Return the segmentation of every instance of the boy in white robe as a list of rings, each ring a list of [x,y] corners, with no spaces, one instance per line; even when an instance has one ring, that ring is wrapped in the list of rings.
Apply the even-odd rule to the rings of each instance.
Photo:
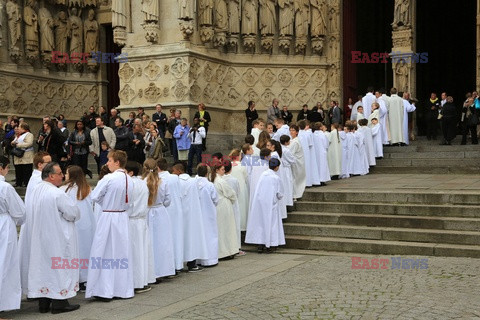
[[[207,253],[207,258],[199,260],[199,263],[204,267],[212,267],[218,265],[218,235],[217,214],[216,207],[219,201],[217,192],[213,183],[207,179],[208,171],[208,167],[204,164],[199,164],[197,167],[197,174],[196,181],[199,193],[201,207],[206,237]]]
[[[247,135],[245,138],[245,143],[246,143],[252,146],[252,156],[257,157],[257,159],[260,155],[260,149],[254,143],[254,137],[251,135]]]
[[[139,177],[140,167],[139,163],[134,161],[128,161],[126,165],[126,170],[128,174],[132,179],[133,183],[133,194],[134,198],[133,205],[130,209],[129,216],[129,230],[130,242],[132,249],[132,257],[131,266],[133,270],[133,277],[135,293],[143,293],[151,290],[151,287],[147,284],[155,282],[155,278],[152,260],[153,250],[152,243],[147,221],[148,211],[148,203],[149,191],[146,182]]]
[[[241,161],[241,165],[246,168],[247,173],[248,177],[247,182],[249,185],[250,178],[252,173],[253,167],[257,160],[253,155],[253,146],[247,143],[242,146],[242,150],[243,156]]]
[[[348,161],[350,154],[348,147],[347,134],[348,128],[343,128],[340,124],[338,129],[340,137],[342,149],[342,162],[341,174],[339,175],[339,179],[345,179],[350,177],[350,173],[348,169]]]
[[[356,153],[358,149],[358,145],[355,138],[354,133],[356,129],[356,124],[353,123],[353,121],[347,121],[345,126],[344,128],[346,135],[346,140],[347,148],[349,152],[348,157],[348,161],[347,165],[349,174],[352,175],[354,174],[354,162],[356,158],[355,152]]]
[[[292,154],[289,147],[290,143],[290,135],[282,135],[280,138],[280,142],[282,146],[282,159],[281,161],[284,168],[285,175],[286,179],[283,183],[284,193],[284,202],[287,207],[287,212],[293,211],[293,184],[292,165],[295,164],[295,159]]]
[[[272,152],[268,149],[265,148],[261,150],[260,157],[254,164],[252,167],[252,172],[250,178],[249,187],[250,185],[250,192],[249,201],[250,199],[249,207],[251,210],[251,207],[257,184],[261,174],[265,171],[268,170],[268,160],[270,157],[271,153]],[[248,226],[248,221],[247,224]]]
[[[206,240],[206,235],[203,223],[204,219],[203,219],[196,180],[185,173],[185,169],[182,163],[173,165],[173,174],[177,174],[179,177],[179,182],[183,215],[184,231],[184,259],[187,263],[188,272],[196,272],[204,270],[195,263],[197,259],[208,259]]]
[[[273,158],[269,160],[269,169],[261,174],[252,205],[251,212],[251,218],[248,225],[245,242],[259,245],[258,252],[261,253],[265,251],[268,253],[272,252],[271,247],[275,247],[285,244],[285,240],[282,220],[279,214],[278,206],[279,202],[283,195],[282,185],[280,179],[276,173],[280,165],[280,160]]]
[[[26,214],[24,203],[11,185],[5,182],[5,177],[9,170],[9,159],[4,156],[0,156],[0,199],[4,200],[0,202],[0,230],[3,230],[0,234],[0,312],[9,310],[20,309],[21,294],[22,296],[20,277],[20,269],[17,244],[17,232],[16,225],[21,225],[24,221]]]
[[[328,138],[325,134],[322,128],[326,127],[321,123],[317,122],[314,128],[315,130],[313,134],[314,144],[314,148],[316,159],[316,164],[318,168],[321,186],[325,186],[327,182],[331,180],[330,176],[330,172],[328,166],[328,158],[327,158],[329,143]]]
[[[315,174],[316,172],[318,176],[318,170],[315,169],[312,162],[313,142],[312,135],[311,137],[311,132],[307,131],[308,128],[306,120],[302,120],[298,122],[298,124],[300,130],[298,135],[298,139],[301,145],[302,145],[302,149],[304,153],[305,164],[306,176],[306,187],[312,187]]]
[[[183,212],[181,200],[181,195],[178,175],[168,173],[168,164],[165,158],[162,158],[157,161],[157,165],[159,170],[159,176],[162,180],[162,183],[165,183],[170,194],[170,205],[166,209],[171,221],[173,239],[175,263],[176,275],[179,275],[184,266],[184,235]]]
[[[260,133],[265,130],[265,121],[262,119],[261,118],[254,120],[252,123],[252,127],[251,134],[254,138],[254,142],[253,145],[257,145]]]
[[[132,179],[124,169],[127,161],[127,156],[124,151],[116,150],[109,152],[107,165],[111,173],[103,177],[91,193],[92,201],[100,204],[102,211],[98,217],[97,226],[91,250],[86,293],[85,298],[94,297],[98,300],[108,302],[114,297],[125,298],[134,297],[133,268],[127,263],[132,261],[132,255],[129,234],[129,222],[128,213],[134,200]],[[126,261],[127,265],[122,264],[120,268],[113,267],[104,269],[94,263],[93,259],[99,260],[110,259]]]
[[[362,133],[364,137],[365,145],[365,151],[369,166],[374,166],[376,165],[374,148],[373,145],[373,139],[372,135],[371,130],[367,125],[368,125],[368,121],[367,119],[363,119],[359,121],[360,128],[357,130]]]
[[[364,114],[364,110],[363,106],[359,106],[357,110],[357,116],[355,120],[355,122],[356,120],[358,125],[358,121],[365,118]]]
[[[240,216],[240,230],[245,232],[246,228],[246,224],[248,213],[249,203],[248,180],[248,173],[246,167],[242,166],[240,160],[241,151],[239,149],[235,149],[231,151],[229,155],[232,162],[232,174],[239,182],[240,190],[237,196],[238,197]]]
[[[338,124],[331,124],[331,131],[328,137],[329,139],[329,146],[327,155],[330,174],[331,174],[332,180],[338,179],[339,175],[341,174],[342,164],[342,148],[340,135],[338,131]]]
[[[377,118],[372,118],[371,123],[372,121],[372,126],[371,126],[373,141],[374,151],[376,159],[381,159],[383,158],[383,154],[382,133],[382,128],[380,124],[379,123]]]
[[[292,138],[290,142],[290,150],[292,154],[295,159],[295,162],[292,166],[292,173],[294,185],[293,190],[293,197],[295,202],[297,199],[302,197],[306,186],[306,172],[304,154],[302,146],[298,138],[299,128],[297,125],[290,125],[290,135]]]
[[[351,174],[358,175],[366,175],[369,171],[369,166],[368,161],[365,150],[365,140],[364,135],[359,131],[357,130],[353,133],[356,140],[356,150],[354,153],[354,168]]]
[[[282,135],[286,135],[290,137],[290,134],[289,127],[282,118],[277,118],[274,123],[277,130],[273,136],[272,139],[277,141],[280,142],[280,139]]]
[[[245,252],[241,250],[241,238],[240,217],[240,213],[238,197],[240,193],[240,184],[237,178],[232,175],[232,164],[230,160],[224,161],[225,173],[223,178],[230,186],[234,191],[237,196],[237,198],[233,204],[233,208],[235,217],[237,236],[238,243],[239,247],[239,251],[238,255],[241,256],[245,255]]]

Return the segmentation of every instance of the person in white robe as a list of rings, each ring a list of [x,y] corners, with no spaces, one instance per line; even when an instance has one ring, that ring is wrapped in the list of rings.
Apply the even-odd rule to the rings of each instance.
[[[254,138],[254,142],[253,145],[256,146],[258,142],[260,133],[265,130],[265,121],[262,119],[257,119],[252,122],[252,127],[251,134]]]
[[[8,158],[4,156],[0,156],[0,250],[0,312],[10,310],[20,309],[21,298],[22,294],[20,276],[20,269],[17,242],[17,230],[16,225],[20,225],[24,222],[26,215],[25,205],[13,187],[4,180],[9,170],[9,162]]]
[[[227,160],[224,161],[225,169],[225,173],[223,176],[223,178],[229,185],[234,191],[237,196],[235,202],[233,203],[233,207],[236,225],[237,237],[238,242],[239,246],[239,255],[245,255],[244,251],[240,250],[241,246],[241,240],[240,217],[240,213],[238,197],[240,193],[240,184],[237,178],[232,175],[232,169],[233,167],[231,161]]]
[[[347,148],[349,152],[347,165],[349,174],[352,175],[354,174],[354,170],[355,162],[357,155],[354,153],[358,152],[358,144],[356,140],[354,134],[355,129],[356,131],[356,127],[353,123],[349,122],[345,128],[346,136],[346,140]]]
[[[277,158],[280,162],[280,167],[276,173],[279,177],[281,181],[283,187],[288,181],[285,168],[282,164],[282,150],[281,146],[279,142],[274,140],[270,140],[272,141],[267,142],[267,146],[271,151],[271,158]],[[282,219],[287,219],[287,206],[284,197],[279,201],[278,208],[279,212]]]
[[[247,183],[249,183],[253,168],[253,167],[257,160],[253,155],[253,146],[247,143],[242,146],[242,156],[241,165],[246,168],[247,173],[248,177]]]
[[[152,240],[147,220],[149,211],[148,204],[149,190],[145,181],[139,177],[140,169],[140,163],[133,161],[128,161],[126,165],[126,170],[128,174],[132,179],[133,183],[133,197],[134,195],[133,205],[129,211],[129,230],[130,242],[132,250],[132,257],[131,266],[133,270],[133,277],[135,293],[143,293],[151,290],[151,287],[147,284],[155,282],[153,251],[153,247]]]
[[[197,174],[196,181],[199,193],[201,207],[206,237],[207,251],[207,258],[199,260],[200,264],[205,267],[210,267],[218,264],[218,243],[219,245],[218,236],[217,214],[216,207],[219,201],[217,192],[214,185],[207,179],[208,171],[208,167],[202,163],[197,168]]]
[[[257,184],[261,174],[268,169],[268,160],[271,155],[270,149],[264,148],[261,152],[260,158],[253,164],[249,182],[249,210],[250,210],[255,192]],[[248,226],[248,220],[247,223]]]
[[[260,253],[264,251],[266,246],[267,252],[271,251],[270,247],[275,247],[285,244],[285,240],[282,220],[279,214],[278,206],[279,200],[283,197],[282,186],[280,179],[276,173],[280,165],[280,161],[273,157],[269,162],[269,169],[261,175],[256,191],[251,211],[251,218],[248,225],[245,242],[259,245],[258,251]]]
[[[381,89],[375,92],[376,99],[377,97],[376,101],[379,105],[379,118],[377,118],[381,128],[381,136],[382,144],[389,144],[389,137],[387,129],[388,125],[388,108],[389,100],[388,96],[385,95],[384,89]]]
[[[315,123],[315,130],[313,134],[314,144],[314,148],[316,159],[315,157],[315,162],[318,168],[319,175],[321,184],[321,186],[325,186],[327,182],[331,180],[330,173],[328,165],[328,158],[327,156],[328,152],[329,142],[327,137],[323,131],[321,123]]]
[[[404,111],[404,106],[403,99],[397,95],[397,91],[394,87],[391,90],[391,95],[389,99],[388,110],[388,119],[390,138],[390,144],[395,145],[405,143],[405,138],[403,133],[405,112]]]
[[[346,139],[346,133],[340,126],[338,130],[341,142],[342,152],[342,159],[341,163],[342,165],[341,170],[341,174],[339,175],[339,179],[345,179],[350,177],[350,173],[348,170],[348,165],[350,153],[348,149],[348,143]]]
[[[357,112],[357,113],[355,121],[357,122],[357,127],[358,125],[358,121],[365,118],[364,113],[364,108],[365,107],[362,106],[358,107]]]
[[[368,118],[368,126],[372,125],[371,124],[371,120],[374,118],[378,119],[380,118],[380,114],[379,107],[380,109],[380,104],[376,102],[374,102],[371,107],[372,111]]]
[[[246,228],[246,223],[248,214],[249,204],[248,179],[248,175],[247,168],[241,165],[240,158],[240,150],[234,149],[229,155],[232,162],[232,170],[231,175],[235,177],[238,180],[240,189],[237,195],[239,207],[240,219],[240,230],[245,232]]]
[[[175,275],[175,264],[172,228],[169,216],[166,209],[170,204],[170,196],[167,184],[162,181],[158,174],[158,167],[156,161],[152,158],[148,158],[144,163],[142,176],[147,185],[149,191],[148,202],[148,226],[152,241],[154,260],[154,274],[157,279],[164,277]]]
[[[184,267],[184,233],[183,212],[179,180],[178,175],[168,173],[168,164],[165,158],[162,158],[157,161],[157,165],[159,170],[159,176],[166,185],[170,195],[170,205],[166,209],[170,219],[172,229],[174,252],[176,274],[179,274]]]
[[[363,133],[358,130],[354,131],[354,136],[356,140],[356,144],[355,145],[356,149],[354,153],[354,163],[353,174],[358,175],[366,175],[369,171],[369,166],[367,157],[365,151],[365,139]]]
[[[80,211],[81,218],[75,222],[76,231],[78,238],[79,258],[88,260],[90,258],[90,254],[94,233],[95,235],[96,221],[93,210],[93,204],[90,195],[91,190],[85,178],[85,175],[81,167],[77,166],[71,166],[67,168],[65,178],[65,184],[59,188],[66,193],[78,207]],[[79,270],[80,291],[86,291],[85,283],[88,277],[88,266],[82,266]]]
[[[117,150],[109,152],[107,165],[111,173],[104,176],[91,193],[92,201],[100,204],[102,211],[98,218],[97,225],[91,249],[86,293],[85,298],[94,297],[101,301],[110,301],[113,297],[124,298],[130,298],[134,296],[133,270],[131,265],[132,255],[129,234],[129,222],[128,213],[134,201],[132,178],[124,170],[128,158],[124,151]],[[109,268],[99,267],[96,262],[101,261],[112,258],[115,262],[120,261],[120,267],[112,264]]]
[[[373,118],[372,121],[372,126],[371,126],[373,141],[375,157],[379,159],[383,158],[383,150],[382,137],[381,133],[382,129],[376,118]]]
[[[280,138],[280,142],[282,145],[282,157],[281,164],[284,168],[285,176],[284,181],[282,181],[284,190],[284,202],[287,207],[293,207],[293,188],[294,184],[292,172],[292,167],[295,163],[295,159],[292,154],[289,146],[290,144],[290,136],[284,135]]]
[[[302,197],[305,190],[306,184],[306,169],[303,149],[298,138],[299,128],[297,125],[290,125],[290,136],[292,137],[289,148],[296,162],[292,166],[292,173],[294,185],[293,188],[293,196],[294,200]]]
[[[331,177],[335,177],[340,175],[342,171],[342,148],[340,135],[338,131],[338,125],[332,123],[330,133],[328,137],[329,139],[329,146],[327,155],[328,159],[328,164]]]
[[[31,212],[26,211],[25,223],[21,226],[18,246],[20,254],[19,258],[21,269],[21,278],[22,288],[28,288],[28,279],[27,275],[28,273],[31,242],[31,230],[30,221],[32,221]],[[27,185],[25,196],[25,206],[28,207],[28,203],[35,200],[30,196],[32,191],[36,185],[42,182],[41,173],[45,166],[52,161],[51,157],[46,151],[40,151],[34,155],[33,163],[34,169]]]
[[[368,91],[366,95],[363,97],[362,101],[362,105],[364,109],[364,118],[368,119],[369,116],[371,112],[371,108],[372,104],[376,101],[376,98],[374,94],[374,88],[372,87],[368,87],[367,91]]]
[[[313,139],[311,131],[307,131],[307,124],[305,120],[300,120],[298,124],[300,130],[298,135],[298,139],[302,147],[304,153],[306,176],[306,187],[310,187],[313,186],[314,178],[318,178],[318,171],[314,165],[312,156],[313,152]]]
[[[280,138],[282,135],[286,135],[290,137],[290,132],[289,127],[282,118],[277,118],[274,123],[277,130],[273,136],[272,139],[277,141],[280,142]]]
[[[365,152],[368,162],[369,166],[375,166],[376,164],[374,148],[373,143],[373,139],[371,129],[367,126],[368,122],[368,120],[366,119],[362,119],[359,123],[360,127],[359,127],[358,131],[362,133],[364,137],[365,147]]]
[[[184,259],[187,263],[188,272],[195,272],[200,271],[203,269],[197,265],[196,260],[199,259],[208,259],[208,254],[206,240],[207,236],[205,230],[203,222],[204,220],[201,208],[197,184],[195,179],[186,174],[184,166],[180,163],[173,166],[173,173],[178,175],[183,216],[184,251]]]
[[[405,92],[403,96],[404,115],[403,120],[403,130],[404,140],[406,145],[409,145],[409,139],[408,120],[408,113],[414,112],[416,109],[415,105],[411,104],[408,99],[409,99],[409,93]]]
[[[222,165],[216,165],[213,169],[211,176],[218,195],[218,203],[216,208],[217,212],[218,238],[218,258],[220,259],[229,257],[232,258],[239,252],[239,245],[236,231],[236,227],[233,204],[236,202],[236,195],[234,191],[223,177],[225,173],[225,167]]]
[[[65,192],[58,188],[62,184],[63,174],[59,164],[51,162],[42,169],[42,181],[31,191],[31,197],[36,201],[29,201],[27,210],[31,211],[32,217],[31,225],[32,231],[32,239],[30,251],[28,274],[28,286],[26,290],[28,298],[39,298],[39,311],[43,313],[48,312],[51,304],[52,314],[77,310],[81,306],[69,304],[68,299],[74,297],[79,289],[79,255],[75,221],[80,220],[80,212],[76,204]]]
[[[360,95],[357,97],[358,101],[353,105],[352,110],[350,117],[350,119],[351,121],[356,120],[358,106],[362,106],[362,98],[364,98]]]

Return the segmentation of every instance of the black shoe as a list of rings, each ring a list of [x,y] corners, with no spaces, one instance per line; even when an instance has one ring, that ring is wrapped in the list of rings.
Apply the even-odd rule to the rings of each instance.
[[[74,311],[79,309],[80,307],[80,305],[76,304],[74,305],[70,305],[63,307],[59,309],[52,309],[51,313],[53,314],[57,314],[62,313]]]
[[[135,295],[136,294],[147,292],[152,290],[152,287],[150,286],[144,286],[143,288],[139,288],[134,290],[135,291]]]
[[[50,311],[51,299],[47,298],[40,298],[38,299],[39,303],[39,312],[42,313],[46,313]]]
[[[88,172],[87,173],[87,177],[88,175],[91,180],[93,177],[92,172],[90,171]]]
[[[257,252],[260,254],[264,252],[264,248],[266,248],[262,245],[261,245],[257,248]]]
[[[110,298],[106,298],[98,296],[94,296],[94,297],[97,301],[104,302],[110,302],[114,299]]]
[[[86,292],[86,286],[85,282],[83,282],[79,284],[79,291],[82,292]]]
[[[189,268],[188,267],[188,272],[193,272],[191,273],[203,271],[203,267],[201,267],[197,265],[197,266]]]

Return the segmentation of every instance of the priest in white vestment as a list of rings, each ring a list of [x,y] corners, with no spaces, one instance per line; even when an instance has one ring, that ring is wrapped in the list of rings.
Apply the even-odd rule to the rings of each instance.
[[[379,123],[381,127],[381,133],[380,131],[381,136],[382,144],[389,144],[389,138],[387,129],[388,117],[388,96],[385,95],[383,89],[380,90],[375,92],[376,99],[377,97],[376,101],[379,105],[379,118],[377,118]]]
[[[302,146],[298,138],[299,128],[297,125],[290,125],[290,134],[292,138],[290,141],[290,145],[289,147],[292,154],[296,161],[292,166],[292,174],[294,183],[293,190],[293,196],[294,200],[302,197],[305,190],[306,184],[306,171],[304,154]]]
[[[26,214],[24,203],[11,185],[4,180],[9,170],[9,159],[0,155],[0,200],[0,230],[0,312],[10,310],[20,309],[21,294],[20,269],[17,242],[17,230],[16,225],[21,225],[24,221]]]
[[[29,201],[27,209],[31,212],[33,218],[31,222],[32,234],[32,239],[29,258],[27,298],[39,298],[39,311],[43,313],[48,312],[51,304],[52,313],[59,313],[71,311],[78,309],[80,305],[70,305],[67,299],[75,297],[79,288],[79,255],[75,221],[80,220],[80,212],[76,204],[65,192],[58,188],[62,184],[63,174],[59,164],[51,162],[44,167],[42,173],[43,181],[34,188],[30,195],[36,201]]]
[[[365,118],[368,119],[369,116],[371,112],[371,108],[372,104],[376,101],[376,98],[374,94],[374,88],[372,87],[370,87],[366,90],[368,91],[366,95],[363,97],[362,102],[363,109]]]
[[[403,126],[403,132],[405,144],[408,145],[409,143],[408,118],[408,113],[414,112],[416,109],[415,105],[412,104],[408,101],[409,97],[409,93],[404,93],[403,102],[404,109]]]
[[[353,105],[352,110],[350,117],[350,120],[356,120],[358,106],[362,106],[362,97],[360,94],[358,97],[358,101]]]
[[[398,144],[405,143],[405,138],[403,132],[405,112],[404,111],[404,106],[403,99],[397,95],[397,91],[394,87],[391,90],[391,95],[389,99],[388,120],[389,125],[390,141],[391,144]]]

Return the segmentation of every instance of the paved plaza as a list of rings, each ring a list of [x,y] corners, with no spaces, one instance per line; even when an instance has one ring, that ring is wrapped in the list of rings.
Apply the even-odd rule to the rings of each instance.
[[[414,259],[428,259],[427,269],[392,269],[392,263],[387,264],[388,269],[352,269],[352,256],[369,259],[382,258],[391,260],[391,256],[373,256],[353,254],[309,255],[297,250],[295,254],[283,249],[280,253],[265,255],[249,252],[246,256],[223,262],[218,266],[195,274],[183,273],[178,277],[154,286],[150,292],[137,295],[132,299],[118,300],[107,303],[85,300],[82,293],[70,302],[81,304],[81,310],[72,313],[56,315],[37,313],[37,302],[23,302],[21,311],[0,314],[1,318],[24,319],[59,319],[82,320],[133,319],[146,320],[169,319],[384,319],[480,319],[480,260],[468,258],[404,257]]]

